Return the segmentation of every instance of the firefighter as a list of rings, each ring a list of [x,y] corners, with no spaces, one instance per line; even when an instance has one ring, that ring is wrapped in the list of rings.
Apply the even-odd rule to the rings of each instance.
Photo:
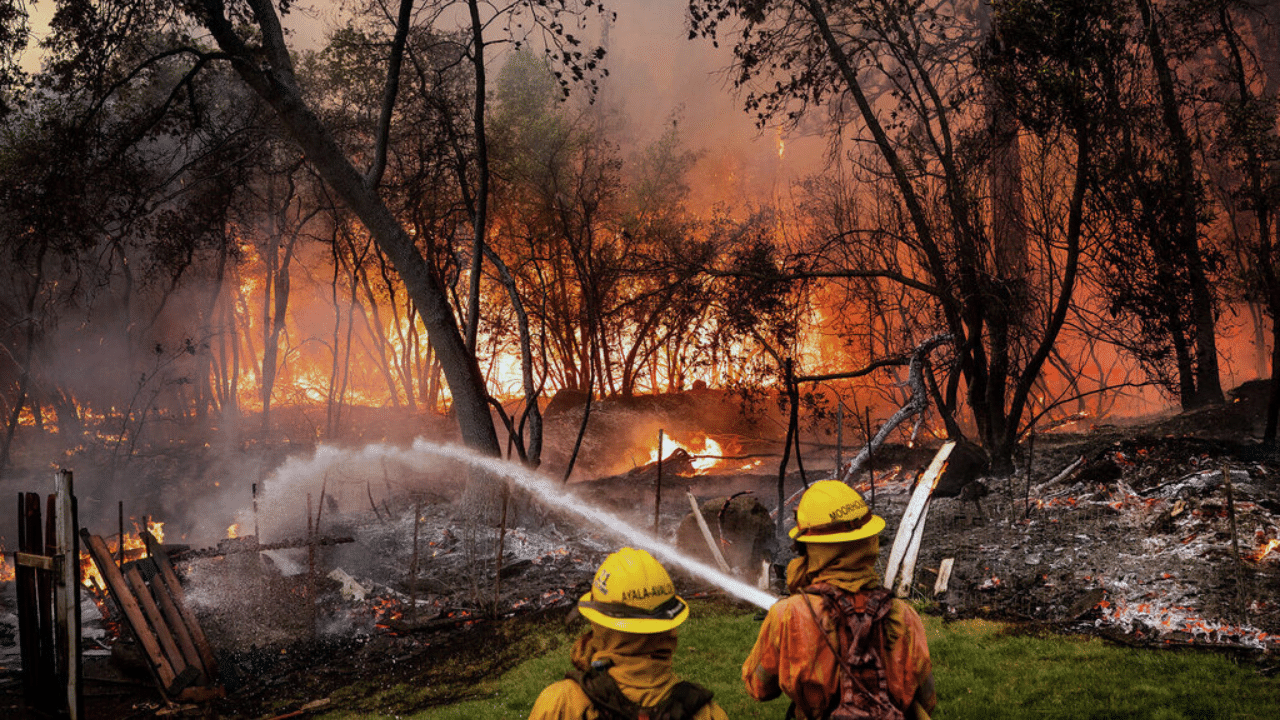
[[[545,688],[536,700],[529,720],[728,720],[725,713],[712,699],[712,692],[692,683],[679,681],[672,672],[672,663],[677,644],[677,627],[687,619],[690,609],[677,594],[668,572],[646,551],[627,547],[608,556],[597,570],[590,589],[579,601],[578,610],[591,624],[590,630],[577,640],[571,652],[572,669],[564,679]]]
[[[875,567],[884,520],[872,513],[860,495],[841,481],[816,481],[802,496],[796,511],[796,527],[789,532],[799,555],[787,567],[787,585],[791,595],[774,604],[765,618],[756,643],[741,670],[748,694],[760,702],[786,694],[793,701],[788,716],[806,720],[849,718],[927,720],[936,704],[931,662],[923,624],[914,609],[882,587]]]

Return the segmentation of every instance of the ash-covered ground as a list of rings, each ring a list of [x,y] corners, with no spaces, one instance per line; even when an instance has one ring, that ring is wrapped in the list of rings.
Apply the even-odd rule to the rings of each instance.
[[[245,504],[208,523],[238,523],[242,536],[259,524],[263,543],[306,537],[309,515],[315,536],[342,542],[309,549],[304,542],[264,553],[190,546],[168,539],[191,604],[216,650],[227,699],[180,710],[189,716],[265,717],[323,704],[367,707],[376,689],[407,681],[435,690],[412,698],[378,698],[377,708],[402,711],[465,697],[478,680],[524,659],[517,638],[527,623],[561,623],[605,554],[629,542],[615,521],[590,520],[514,483],[504,506],[492,492],[479,501],[462,490],[476,475],[468,466],[418,452],[404,441],[293,455],[264,480],[257,513]],[[1042,435],[1022,447],[1014,476],[972,478],[984,491],[934,499],[927,518],[912,595],[946,618],[991,617],[1151,647],[1195,645],[1251,654],[1270,664],[1280,643],[1280,549],[1261,554],[1280,533],[1280,459],[1256,440],[1261,402],[1243,395],[1233,405],[1134,426],[1108,426]],[[698,454],[694,430],[718,440],[721,460],[713,469],[696,470],[687,457],[665,461],[657,535],[709,562],[709,554],[692,525],[688,492],[704,505],[711,533],[734,540],[722,546],[745,583],[759,581],[758,553],[784,564],[790,549],[772,539],[755,541],[723,511],[731,504],[758,510],[748,522],[765,523],[777,504],[780,433],[775,425],[745,423],[705,397],[642,407],[597,407],[573,482],[561,484],[563,471],[543,470],[557,494],[562,487],[645,533],[653,533],[657,473],[646,452],[660,429]],[[165,711],[127,637],[99,620],[96,605],[85,601],[86,675],[103,683],[91,688],[90,717],[147,717]],[[858,487],[888,523],[881,542],[884,562],[915,479],[937,449],[897,444],[876,454]],[[833,472],[835,453],[829,432],[807,438],[804,478],[793,463],[782,484],[786,498]],[[3,706],[20,708],[15,618],[0,615]],[[707,579],[675,572],[682,594],[727,597]],[[570,435],[581,415],[571,411],[549,416],[549,432]],[[563,468],[570,442],[553,443],[545,468]],[[936,573],[949,557],[954,565],[946,591],[935,594]],[[0,601],[13,609],[11,583]],[[768,590],[781,592],[775,568]]]

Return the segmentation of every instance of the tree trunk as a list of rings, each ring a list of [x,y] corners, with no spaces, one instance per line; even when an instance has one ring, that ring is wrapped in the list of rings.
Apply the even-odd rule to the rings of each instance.
[[[203,0],[204,22],[223,51],[230,55],[236,72],[274,110],[288,136],[300,146],[313,167],[345,205],[351,209],[391,261],[417,305],[450,387],[457,420],[464,444],[486,455],[499,456],[500,448],[487,403],[487,395],[475,356],[467,349],[444,291],[414,242],[378,194],[376,187],[369,187],[322,122],[306,104],[294,76],[292,64],[275,8],[268,0],[250,0],[264,48],[260,54],[250,49],[236,32],[220,0]]]
[[[1173,75],[1164,47],[1163,41],[1150,0],[1139,0],[1139,6],[1146,29],[1146,38],[1158,84],[1163,120],[1168,131],[1177,174],[1180,214],[1177,241],[1188,271],[1191,288],[1191,313],[1194,324],[1194,340],[1196,360],[1195,407],[1224,402],[1221,386],[1216,344],[1216,324],[1213,292],[1205,269],[1198,238],[1200,204],[1197,200],[1193,147],[1180,115]]]

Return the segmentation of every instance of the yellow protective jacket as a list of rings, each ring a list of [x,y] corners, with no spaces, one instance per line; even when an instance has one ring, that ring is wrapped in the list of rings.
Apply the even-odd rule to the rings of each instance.
[[[586,670],[595,660],[610,660],[613,664],[608,671],[628,700],[650,708],[662,700],[680,680],[672,673],[672,658],[677,642],[676,631],[647,635],[620,632],[592,623],[592,629],[577,641],[571,653],[571,660],[577,669]],[[538,697],[529,716],[529,720],[597,720],[599,715],[577,682],[567,679],[549,685]],[[724,711],[712,700],[694,715],[694,720],[729,720]]]
[[[770,700],[784,693],[796,703],[796,717],[802,720],[819,720],[839,694],[840,667],[830,648],[838,643],[833,614],[827,611],[825,598],[813,593],[800,594],[800,590],[820,582],[851,592],[880,585],[872,567],[879,547],[875,537],[861,542],[808,547],[808,557],[796,559],[788,569],[788,583],[794,594],[777,602],[767,614],[754,647],[742,668],[742,678],[749,695],[758,700]],[[878,651],[884,663],[889,694],[909,720],[927,720],[936,705],[931,662],[924,627],[918,614],[905,602],[895,599],[885,620],[885,641]],[[803,605],[808,600],[814,611]]]

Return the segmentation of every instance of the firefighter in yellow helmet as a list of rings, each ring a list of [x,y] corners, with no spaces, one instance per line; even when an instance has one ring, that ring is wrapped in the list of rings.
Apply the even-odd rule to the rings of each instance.
[[[697,685],[679,681],[672,672],[672,662],[677,643],[677,627],[687,619],[690,609],[677,594],[667,571],[647,551],[624,547],[603,560],[594,577],[591,588],[578,602],[578,610],[591,624],[591,629],[577,640],[570,654],[574,669],[566,673],[566,678],[545,688],[535,702],[529,720],[727,720],[727,715],[711,698],[713,694]]]
[[[816,481],[802,496],[796,511],[796,527],[789,532],[799,554],[787,567],[787,583],[790,595],[773,605],[765,618],[756,643],[741,671],[748,694],[759,701],[770,700],[784,693],[793,701],[793,716],[801,720],[852,718],[927,720],[936,705],[931,661],[923,625],[915,610],[882,587],[874,566],[879,551],[878,536],[886,523],[873,513],[859,494],[841,481]]]

